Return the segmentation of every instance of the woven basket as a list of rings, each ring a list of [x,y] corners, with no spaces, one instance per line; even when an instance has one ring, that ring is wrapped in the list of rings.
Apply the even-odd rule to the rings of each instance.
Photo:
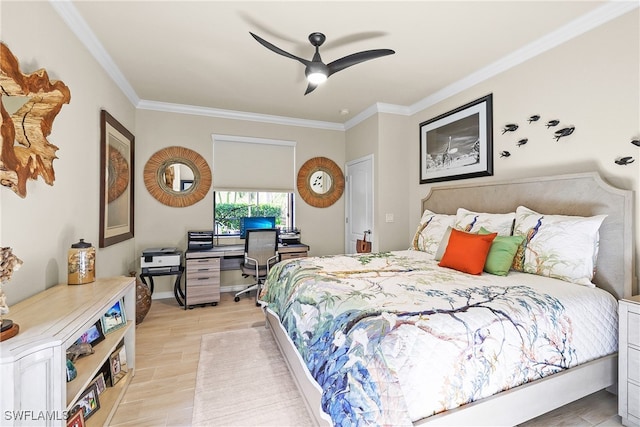
[[[151,295],[150,289],[145,285],[137,275],[136,272],[130,272],[130,277],[136,277],[136,325],[141,323],[147,314],[150,309],[152,300]]]

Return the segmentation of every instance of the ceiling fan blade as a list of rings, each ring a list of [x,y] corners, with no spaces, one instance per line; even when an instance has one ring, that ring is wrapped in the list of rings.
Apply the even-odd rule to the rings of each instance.
[[[395,51],[388,49],[378,49],[365,51],[352,54],[336,60],[328,64],[327,66],[329,70],[329,76],[338,72],[346,68],[368,60],[374,59],[385,56],[390,55],[395,53]]]
[[[276,53],[289,58],[296,60],[300,62],[306,66],[310,64],[311,61],[306,60],[287,52],[268,42],[250,31],[251,36],[257,41],[265,47],[270,50]]]
[[[305,92],[304,95],[306,95],[316,89],[318,85],[313,83],[309,83]]]

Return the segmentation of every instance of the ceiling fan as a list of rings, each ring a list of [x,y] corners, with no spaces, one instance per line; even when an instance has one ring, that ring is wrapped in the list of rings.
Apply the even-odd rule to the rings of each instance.
[[[310,42],[315,48],[315,53],[312,60],[307,60],[287,52],[268,42],[255,34],[250,32],[254,39],[265,47],[278,54],[298,61],[306,66],[305,73],[308,83],[305,95],[313,91],[317,86],[325,81],[330,76],[350,66],[369,60],[393,54],[396,52],[389,49],[381,49],[369,50],[355,53],[336,60],[328,64],[324,64],[321,59],[319,52],[319,48],[324,42],[326,38],[324,34],[317,32],[311,33],[308,38]]]

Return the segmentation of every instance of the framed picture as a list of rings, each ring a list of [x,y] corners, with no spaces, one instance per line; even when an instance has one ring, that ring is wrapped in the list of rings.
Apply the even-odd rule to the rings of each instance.
[[[194,181],[192,180],[180,180],[180,190],[183,191],[187,190],[192,186]]]
[[[102,375],[103,378],[106,386],[108,387],[112,387],[113,385],[111,378],[111,374],[110,361],[108,358],[103,364],[100,369],[98,373],[98,375]]]
[[[110,364],[112,385],[118,384],[116,383],[125,376],[127,372],[126,352],[124,346],[114,351],[110,356]]]
[[[470,178],[482,176],[489,176],[493,174],[492,115],[492,93],[481,98],[441,115],[420,124],[420,184]]]
[[[100,320],[99,320],[82,335],[80,337],[74,344],[88,343],[94,346],[105,339],[102,329]]]
[[[83,427],[85,426],[84,413],[82,410],[77,410],[77,411],[68,417],[66,425],[68,427]]]
[[[89,386],[94,385],[95,385],[99,396],[102,392],[106,389],[106,383],[104,375],[102,372],[98,372],[97,376],[93,379]]]
[[[134,168],[134,136],[122,125],[106,111],[102,109],[101,115],[100,178],[100,220],[99,247],[103,248],[129,239],[134,237],[134,188],[133,184]]]
[[[100,407],[99,399],[97,390],[95,384],[88,387],[82,394],[78,399],[77,404],[81,409],[83,413],[84,420],[88,420]]]
[[[124,308],[123,301],[119,300],[102,316],[101,321],[102,330],[105,335],[110,333],[126,325],[126,314]]]

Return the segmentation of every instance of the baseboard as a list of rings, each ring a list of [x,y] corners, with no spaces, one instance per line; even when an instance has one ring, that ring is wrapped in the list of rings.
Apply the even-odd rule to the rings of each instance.
[[[154,294],[152,296],[152,300],[166,299],[171,298],[175,298],[174,295],[174,293],[172,292],[166,291],[168,292],[154,292]]]
[[[220,293],[233,293],[241,291],[252,285],[252,284],[240,284],[236,285],[220,286]],[[175,298],[173,292],[165,291],[167,292],[155,292],[152,296],[152,300]]]

